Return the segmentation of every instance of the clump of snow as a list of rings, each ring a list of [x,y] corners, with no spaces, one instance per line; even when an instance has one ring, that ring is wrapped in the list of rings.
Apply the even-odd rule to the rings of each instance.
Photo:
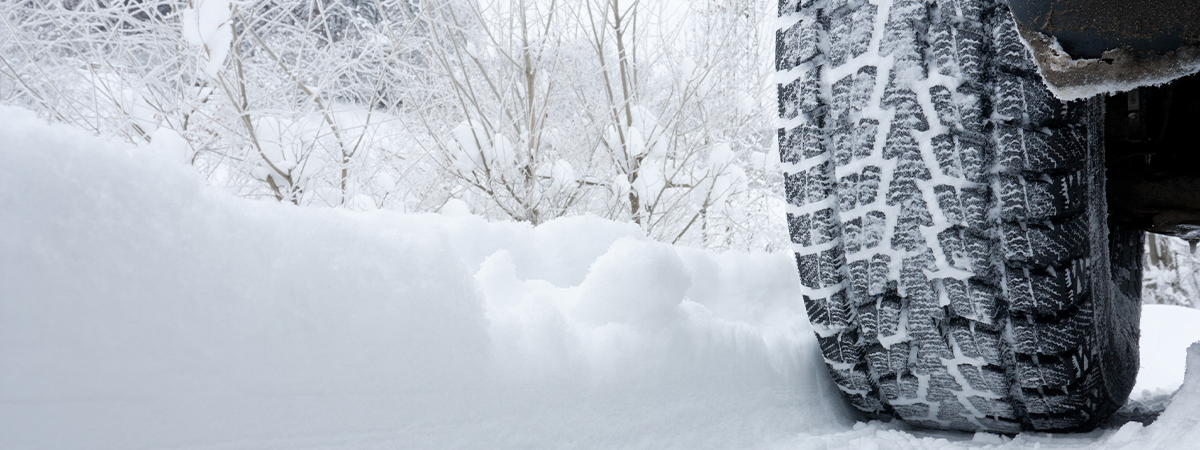
[[[204,52],[207,63],[203,70],[208,77],[216,78],[218,72],[223,66],[231,46],[233,37],[231,16],[233,7],[231,0],[195,0],[192,8],[184,9],[181,13],[182,32],[186,41],[193,47],[201,48]]]
[[[190,163],[193,155],[190,145],[179,133],[168,127],[160,127],[152,133],[148,147],[156,151],[162,152],[171,158],[184,163]]]

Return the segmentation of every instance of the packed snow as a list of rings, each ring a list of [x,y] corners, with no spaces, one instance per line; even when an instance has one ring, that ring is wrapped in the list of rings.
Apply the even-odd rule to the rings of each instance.
[[[794,260],[788,253],[720,253],[654,242],[633,225],[586,216],[559,219],[537,227],[511,222],[491,223],[471,214],[465,203],[449,201],[438,214],[413,215],[307,208],[237,198],[205,185],[168,144],[130,147],[46,122],[23,110],[0,106],[0,362],[0,449],[276,448],[795,448],[800,449],[1069,448],[1184,448],[1200,439],[1200,346],[1184,349],[1200,337],[1200,311],[1172,306],[1147,306],[1143,316],[1143,368],[1135,399],[1162,402],[1182,384],[1159,419],[1147,427],[1135,421],[1080,435],[1025,434],[1008,436],[911,430],[900,423],[859,423],[827,376],[801,304]]]

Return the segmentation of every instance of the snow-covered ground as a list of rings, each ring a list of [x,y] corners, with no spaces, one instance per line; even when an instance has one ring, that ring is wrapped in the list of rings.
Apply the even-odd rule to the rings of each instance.
[[[655,243],[630,225],[588,217],[563,218],[535,228],[518,223],[488,223],[451,203],[439,214],[422,215],[314,209],[238,199],[206,186],[165,149],[128,147],[40,121],[27,111],[0,107],[0,449],[282,448],[801,448],[1187,448],[1200,439],[1200,347],[1193,348],[1189,379],[1154,425],[1132,423],[1083,435],[1022,434],[1015,437],[913,431],[899,424],[857,423],[826,375],[803,311],[793,259],[787,254],[718,253]],[[1143,322],[1143,370],[1134,395],[1147,402],[1160,401],[1183,382],[1185,348],[1200,337],[1200,311],[1177,307],[1147,306]]]

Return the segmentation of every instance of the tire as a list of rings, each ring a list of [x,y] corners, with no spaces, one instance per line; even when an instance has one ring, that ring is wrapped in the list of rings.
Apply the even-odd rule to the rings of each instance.
[[[780,113],[779,146],[784,169],[789,225],[808,314],[833,379],[853,404],[870,418],[900,418],[919,427],[1000,433],[1091,429],[1124,403],[1137,377],[1141,234],[1107,227],[1102,143],[1103,103],[1099,98],[1063,104],[1047,91],[1018,35],[1005,2],[984,0],[781,0],[776,60]]]

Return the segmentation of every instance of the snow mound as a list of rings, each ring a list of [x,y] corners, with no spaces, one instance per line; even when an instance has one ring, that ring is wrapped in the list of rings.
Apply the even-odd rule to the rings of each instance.
[[[1183,385],[1174,395],[1170,405],[1154,423],[1137,433],[1129,433],[1128,439],[1129,443],[1121,448],[1134,449],[1174,449],[1195,448],[1196,443],[1200,441],[1200,378],[1200,341],[1187,347],[1186,366],[1186,375]]]
[[[804,314],[793,260],[786,254],[715,253],[652,242],[634,226],[588,217],[563,218],[537,227],[514,223],[488,223],[458,207],[445,214],[410,215],[299,208],[235,198],[208,187],[172,153],[111,143],[63,126],[49,125],[25,111],[0,106],[0,317],[0,448],[542,448],[549,447],[756,448],[807,431],[846,427],[850,416],[828,380]]]
[[[206,186],[173,152],[110,143],[64,126],[49,125],[25,111],[0,106],[0,310],[0,449],[275,448],[721,448],[873,449],[1188,448],[1200,438],[1200,344],[1187,349],[1186,379],[1181,356],[1200,325],[1200,312],[1178,307],[1147,307],[1143,316],[1143,400],[1163,399],[1182,383],[1166,411],[1149,427],[1133,421],[1086,434],[1006,436],[913,430],[900,423],[856,423],[827,374],[801,306],[794,262],[788,254],[716,253],[652,242],[634,226],[588,217],[563,218],[540,226],[486,222],[458,204],[447,204],[440,214],[412,215],[309,209],[238,199]]]

